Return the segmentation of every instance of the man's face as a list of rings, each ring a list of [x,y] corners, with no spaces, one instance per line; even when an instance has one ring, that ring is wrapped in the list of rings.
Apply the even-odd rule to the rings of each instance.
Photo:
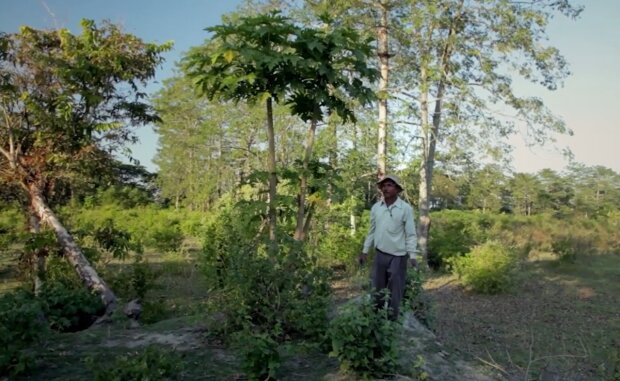
[[[389,198],[397,196],[399,192],[399,188],[398,187],[393,181],[388,179],[379,184],[380,188],[380,189],[384,197],[389,199]]]

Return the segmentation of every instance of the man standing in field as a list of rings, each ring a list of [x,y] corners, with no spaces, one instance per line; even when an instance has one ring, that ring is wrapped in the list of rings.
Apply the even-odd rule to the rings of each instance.
[[[370,226],[359,260],[362,265],[366,262],[370,248],[374,247],[376,253],[372,269],[372,284],[376,294],[376,302],[377,308],[384,308],[386,301],[384,292],[389,291],[387,302],[390,320],[396,320],[399,315],[400,304],[403,297],[406,284],[406,276],[408,263],[413,267],[418,267],[415,257],[417,240],[413,209],[410,205],[399,197],[399,193],[403,190],[400,179],[393,175],[385,175],[377,184],[384,198],[374,204],[370,213]]]

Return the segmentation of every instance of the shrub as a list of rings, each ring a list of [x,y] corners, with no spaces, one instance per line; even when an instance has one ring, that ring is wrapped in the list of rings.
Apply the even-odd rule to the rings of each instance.
[[[225,295],[229,297],[226,304],[235,306],[233,321],[248,321],[259,327],[268,327],[281,326],[285,335],[315,339],[319,339],[325,332],[327,325],[327,311],[329,303],[329,272],[314,265],[301,248],[281,246],[279,255],[273,257],[256,252],[243,251],[244,258],[234,258],[235,267],[226,272],[224,283]]]
[[[249,380],[272,380],[276,379],[276,373],[280,365],[280,356],[278,350],[278,343],[267,333],[253,333],[245,330],[238,332],[235,336],[235,345],[241,356],[242,368]]]
[[[327,325],[327,313],[330,291],[329,282],[330,272],[318,265],[316,259],[310,256],[301,244],[293,241],[280,242],[278,255],[267,254],[265,245],[250,238],[257,236],[248,225],[238,221],[246,221],[244,211],[230,207],[224,207],[206,226],[207,231],[201,261],[201,267],[212,291],[210,299],[215,301],[217,310],[226,314],[227,325],[222,331],[233,332],[240,329],[245,321],[259,328],[282,327],[282,337],[290,336],[319,339],[324,335]]]
[[[580,255],[587,255],[593,251],[592,239],[588,236],[575,234],[577,235],[563,235],[558,237],[552,242],[552,251],[557,254],[561,262],[574,263]]]
[[[117,290],[118,295],[127,300],[138,298],[144,301],[146,296],[149,291],[157,287],[157,280],[161,273],[152,269],[141,254],[133,257],[133,262],[128,266],[124,266],[116,272],[110,274],[108,279],[112,289]]]
[[[173,379],[177,377],[181,369],[180,358],[176,353],[169,350],[164,350],[154,346],[150,346],[145,349],[131,352],[116,357],[112,364],[101,365],[107,361],[90,357],[86,358],[85,362],[93,373],[93,380],[98,381],[121,380],[147,380],[152,381]]]
[[[146,244],[151,247],[162,252],[174,252],[180,249],[184,237],[178,224],[178,220],[163,220],[159,224],[152,226],[146,238]]]
[[[351,235],[351,208],[355,208],[350,205],[353,200],[339,206],[333,206],[326,210],[317,212],[314,221],[314,227],[308,237],[308,245],[321,264],[334,268],[342,268],[348,270],[349,274],[358,268],[356,259],[360,252],[362,243],[368,231],[369,217],[369,213],[364,213],[363,217],[355,216],[357,220],[355,234]]]
[[[19,236],[21,228],[24,224],[23,212],[21,212],[17,208],[0,211],[0,253],[5,250],[11,247],[11,244],[17,240]]]
[[[441,269],[449,262],[450,258],[459,257],[470,251],[473,246],[486,241],[488,234],[488,229],[491,224],[490,216],[478,213],[450,210],[434,213],[432,214],[432,226],[428,249],[429,250],[428,259],[430,267]]]
[[[361,248],[360,243],[363,239],[359,234],[352,236],[350,233],[350,227],[338,225],[334,224],[324,231],[319,233],[318,244],[317,250],[320,260],[327,265],[349,265],[354,262],[351,260],[359,254]]]
[[[405,291],[403,301],[404,308],[402,310],[410,309],[418,320],[423,324],[430,328],[432,319],[430,302],[428,298],[424,295],[423,290],[424,277],[421,271],[414,269],[408,269],[407,274],[407,283],[405,287]]]
[[[397,358],[396,339],[399,324],[388,319],[386,310],[376,310],[369,298],[358,304],[349,304],[345,306],[340,314],[331,321],[328,333],[332,346],[331,356],[337,358],[340,363],[341,369],[353,371],[359,376],[365,379],[372,377],[382,377],[394,372]]]
[[[72,332],[81,330],[90,326],[103,311],[104,308],[99,297],[89,292],[84,287],[74,288],[70,287],[61,283],[46,282],[39,297],[43,302],[45,317],[46,317],[50,328],[62,332]]]
[[[461,280],[463,284],[477,292],[492,294],[501,292],[507,290],[512,284],[516,273],[515,268],[517,263],[516,256],[507,248],[502,244],[496,241],[489,241],[481,245],[475,247],[466,255],[461,257],[455,258],[450,261],[453,271]]]
[[[33,298],[32,294],[24,290],[20,290],[0,296],[0,375],[17,375],[25,372],[32,366],[33,358],[27,350],[29,346],[45,338],[48,332],[48,327],[44,317],[43,307],[41,303]]]

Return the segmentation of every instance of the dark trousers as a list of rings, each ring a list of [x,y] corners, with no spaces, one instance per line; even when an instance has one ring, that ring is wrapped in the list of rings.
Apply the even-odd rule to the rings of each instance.
[[[372,271],[372,282],[376,294],[375,301],[377,308],[386,308],[386,303],[389,310],[389,316],[391,320],[396,320],[399,315],[400,304],[403,298],[406,282],[406,276],[408,260],[408,256],[397,256],[385,253],[377,249]],[[386,291],[390,292],[386,296]]]

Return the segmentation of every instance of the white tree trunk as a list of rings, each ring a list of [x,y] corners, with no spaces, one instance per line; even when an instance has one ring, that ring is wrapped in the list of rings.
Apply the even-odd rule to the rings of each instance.
[[[50,226],[55,232],[57,239],[63,250],[67,260],[73,267],[79,277],[84,283],[89,290],[93,291],[99,295],[106,309],[106,315],[110,314],[114,309],[116,305],[117,299],[115,295],[102,278],[101,279],[97,273],[83,254],[81,250],[72,237],[61,223],[42,197],[40,189],[36,185],[30,184],[28,188],[32,206],[37,216],[41,222]]]
[[[377,175],[379,179],[385,175],[386,171],[386,161],[388,118],[388,87],[389,65],[388,23],[389,11],[387,2],[380,1],[379,6],[381,14],[381,18],[377,27],[377,35],[378,49],[380,76],[378,92],[379,92],[378,111],[379,114],[378,121],[377,168]]]

